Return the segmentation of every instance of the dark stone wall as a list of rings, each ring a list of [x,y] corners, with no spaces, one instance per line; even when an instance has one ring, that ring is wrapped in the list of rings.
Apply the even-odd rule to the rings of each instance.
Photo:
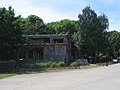
[[[67,45],[59,44],[61,45],[57,44],[59,45],[54,45],[45,47],[44,50],[44,60],[47,61],[56,61],[56,62],[60,61],[64,61],[66,53],[67,53],[66,46]]]

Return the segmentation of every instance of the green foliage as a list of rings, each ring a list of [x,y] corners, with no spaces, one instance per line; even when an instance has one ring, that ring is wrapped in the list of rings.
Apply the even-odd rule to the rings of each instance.
[[[63,62],[40,62],[38,63],[33,63],[24,65],[23,68],[33,69],[42,68],[56,67],[61,67],[65,66],[65,63]]]
[[[24,34],[28,35],[41,34],[45,33],[44,29],[45,27],[45,25],[42,19],[35,15],[31,15],[26,18],[22,18],[21,21],[21,25],[24,31]]]
[[[47,24],[46,28],[46,32],[52,34],[66,34],[70,35],[74,33],[76,30],[76,23],[77,22],[73,21],[67,19],[65,19],[60,21],[49,23]]]
[[[92,57],[92,60],[95,60],[96,56],[96,54],[97,54],[104,48],[105,44],[105,32],[108,27],[109,23],[107,17],[108,16],[103,15],[105,14],[98,16],[97,15],[94,10],[93,11],[90,7],[86,7],[82,10],[82,14],[79,14],[78,18],[79,18],[78,22],[77,23],[77,33],[76,31],[73,35],[73,40],[76,46],[79,50],[82,55],[87,55]]]
[[[58,67],[62,67],[66,65],[65,64],[64,62],[58,62],[57,65]]]
[[[52,62],[46,62],[46,66],[47,68],[51,66]]]
[[[65,63],[63,62],[52,62],[50,65],[50,67],[61,67],[65,66]]]
[[[73,62],[69,65],[72,67],[76,67],[81,65],[77,62]]]
[[[97,58],[97,63],[104,62],[108,62],[113,60],[107,55],[102,55]]]
[[[53,67],[57,67],[57,63],[56,62],[52,62],[50,66]]]
[[[30,69],[34,69],[35,68],[35,64],[27,64],[22,67],[23,68]]]
[[[120,32],[115,31],[111,31],[110,33],[109,31],[107,35],[109,48],[109,53],[111,56],[115,56],[120,55]]]
[[[79,50],[80,52],[82,43],[81,40],[81,35],[79,31],[78,32],[74,32],[73,37],[72,35],[72,39],[75,45]]]
[[[22,47],[23,39],[22,34],[22,30],[19,22],[20,16],[15,16],[14,9],[11,7],[10,7],[7,9],[3,7],[4,8],[0,8],[0,60],[6,60],[15,59],[16,57],[17,50],[21,45]]]
[[[45,68],[49,67],[51,63],[49,62],[42,62],[38,63],[34,63],[28,64],[24,66],[23,67],[23,68],[34,69],[41,68]]]

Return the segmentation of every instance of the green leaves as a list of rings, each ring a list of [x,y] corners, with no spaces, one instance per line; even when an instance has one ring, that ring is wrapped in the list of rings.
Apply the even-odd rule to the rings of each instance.
[[[22,33],[21,28],[17,20],[21,17],[19,16],[15,16],[14,11],[15,10],[11,8],[13,7],[9,7],[8,11],[6,8],[0,8],[0,59],[2,60],[7,59],[5,60],[11,59],[15,59],[15,54],[17,49],[20,44],[22,44]]]
[[[75,32],[73,36],[73,40],[76,46],[79,50],[82,50],[79,52],[82,52],[82,55],[87,55],[93,57],[94,60],[96,56],[97,53],[98,55],[101,50],[100,46],[105,45],[104,39],[105,37],[104,38],[104,33],[108,27],[109,25],[108,19],[107,18],[104,14],[100,16],[97,16],[97,15],[94,10],[93,11],[90,7],[86,7],[82,10],[82,14],[79,14],[78,17],[79,19],[77,23],[77,32]]]
[[[108,32],[107,38],[108,38],[109,49],[109,53],[113,53],[111,54],[115,56],[120,55],[120,32],[114,31],[110,31],[112,32]]]
[[[54,34],[68,34],[68,35],[72,34],[76,31],[76,27],[74,26],[76,26],[76,22],[75,21],[67,20],[69,19],[65,19],[60,21],[49,23],[47,24],[46,31],[51,34],[51,33]]]
[[[26,18],[22,18],[21,21],[21,25],[24,31],[24,34],[29,35],[41,34],[45,33],[44,28],[45,30],[45,25],[42,19],[35,15],[31,15]]]

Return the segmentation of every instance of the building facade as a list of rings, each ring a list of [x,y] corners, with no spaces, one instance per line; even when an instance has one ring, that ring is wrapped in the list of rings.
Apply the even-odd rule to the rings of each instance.
[[[26,49],[26,60],[31,61],[39,61],[37,62],[46,61],[57,62],[61,61],[68,62],[69,60],[69,55],[70,51],[69,48],[70,48],[68,37],[67,35],[56,35],[50,34],[48,35],[27,35],[27,41],[25,45]]]

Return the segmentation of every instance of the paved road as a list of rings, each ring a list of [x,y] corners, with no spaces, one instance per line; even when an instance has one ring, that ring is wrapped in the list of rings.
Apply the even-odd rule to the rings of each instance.
[[[106,67],[102,67],[91,69],[82,70],[78,70],[63,72],[58,72],[50,73],[38,74],[24,75],[20,75],[7,78],[1,79],[0,80],[0,90],[120,90],[120,64],[116,64]]]

